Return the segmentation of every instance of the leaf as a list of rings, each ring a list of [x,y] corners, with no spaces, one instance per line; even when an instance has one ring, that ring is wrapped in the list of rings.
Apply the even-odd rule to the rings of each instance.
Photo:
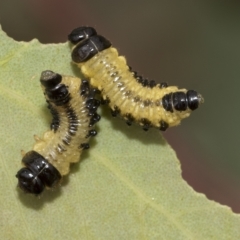
[[[39,198],[25,194],[16,188],[17,180],[14,175],[20,168],[21,157],[20,150],[30,151],[34,142],[32,135],[36,134],[40,137],[49,127],[50,115],[47,110],[44,97],[40,87],[39,78],[41,71],[48,69],[64,74],[77,75],[79,70],[70,64],[70,48],[67,43],[42,45],[36,40],[29,42],[16,42],[0,30],[0,102],[1,106],[0,127],[0,139],[1,143],[0,154],[0,172],[1,180],[0,189],[1,193],[0,200],[1,207],[0,228],[0,239],[132,239],[189,239],[194,240],[201,239],[240,239],[240,218],[238,214],[233,214],[229,208],[208,200],[204,195],[194,192],[181,177],[181,171],[179,163],[174,152],[165,141],[157,130],[153,129],[146,133],[136,126],[128,127],[122,120],[110,117],[106,109],[102,110],[103,117],[97,128],[98,136],[90,141],[91,148],[83,154],[81,162],[72,166],[70,175],[64,178],[62,186],[52,191],[47,191]]]

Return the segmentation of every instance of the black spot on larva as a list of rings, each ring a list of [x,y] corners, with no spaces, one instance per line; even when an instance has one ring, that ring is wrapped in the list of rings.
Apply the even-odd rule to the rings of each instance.
[[[164,122],[166,121],[161,120],[160,123],[160,128],[158,128],[162,131],[166,131],[169,126],[168,123]]]
[[[69,125],[68,132],[71,136],[75,136],[77,131],[78,125],[74,123],[70,123]]]
[[[72,139],[72,138],[67,132],[66,134],[62,140],[62,142],[66,145],[70,145],[70,143]]]
[[[83,79],[80,86],[80,94],[81,96],[86,95],[90,94],[89,93],[89,88],[90,88],[88,80],[84,79]]]
[[[148,131],[151,126],[151,121],[145,118],[142,118],[144,119],[140,119],[142,120],[140,121],[143,126],[143,130],[146,131]]]
[[[54,131],[55,132],[56,132],[60,125],[60,119],[58,111],[55,109],[49,101],[47,101],[49,110],[50,110],[50,114],[51,112],[53,119],[52,117],[52,121],[50,125],[50,129]]]
[[[70,126],[69,125],[68,131],[69,135],[74,136],[76,133],[76,131],[74,127]]]
[[[87,143],[83,143],[78,147],[80,148],[84,149],[83,150],[91,148],[89,147],[91,146]]]
[[[161,82],[163,83],[160,83],[159,87],[162,89],[163,88],[167,88],[168,86],[169,85],[165,82]]]
[[[143,78],[142,76],[137,76],[135,77],[138,83],[143,84],[144,79]]]
[[[164,95],[162,99],[162,104],[163,108],[167,111],[173,112],[172,99],[172,93],[170,93],[165,95]]]
[[[156,86],[158,84],[153,80],[149,80],[140,75],[138,75],[136,71],[132,71],[132,69],[129,65],[129,70],[133,75],[133,76],[139,84],[140,83],[143,87],[147,87],[152,88]]]
[[[18,186],[25,192],[35,194],[39,194],[44,190],[45,186],[49,187],[53,187],[58,184],[61,178],[61,176],[58,170],[51,164],[41,155],[38,153],[34,151],[29,151],[31,152],[26,153],[22,160],[22,162],[26,167],[20,169],[16,175],[18,179]]]
[[[149,87],[149,83],[148,79],[143,79],[142,82],[142,86],[145,87]]]
[[[130,98],[132,93],[131,90],[127,90],[127,91],[123,93],[124,96],[128,98]]]
[[[91,127],[97,122],[101,119],[101,116],[96,113],[94,113],[94,114],[91,118],[90,120],[89,127]]]
[[[125,121],[126,119],[126,124],[130,126],[132,125],[132,124],[135,120],[133,116],[129,113],[127,113],[124,117]]]
[[[118,82],[117,85],[118,88],[120,89],[124,87],[124,83],[122,82]]]
[[[92,36],[97,34],[96,30],[95,29],[91,27],[87,27],[83,26],[84,27],[79,27],[75,29],[68,35],[68,39],[72,44],[76,44]]]
[[[113,72],[111,72],[109,71],[111,77],[113,78],[117,77],[119,73],[117,72],[119,71]],[[115,68],[113,67],[111,70],[113,70]]]
[[[134,102],[138,102],[142,99],[138,96],[135,96],[133,99]]]
[[[68,131],[69,135],[74,136],[76,133],[78,129],[79,121],[78,117],[73,109],[69,106],[67,106],[66,109],[66,111],[68,119]]]
[[[103,37],[99,35],[94,35],[96,36],[91,36],[90,38],[86,39],[83,41],[79,42],[73,50],[72,53],[72,58],[74,62],[78,63],[85,62],[90,59],[94,56],[99,52],[104,50],[110,47],[111,45],[111,44],[108,40]]]
[[[70,139],[66,137],[62,139],[62,141],[65,145],[69,145],[71,140],[72,139]]]
[[[157,85],[155,81],[154,80],[150,80],[149,83],[149,87],[152,88],[156,86]]]
[[[90,130],[86,136],[86,138],[91,137],[92,135],[92,137],[97,135],[97,131],[95,129],[91,129],[93,130]]]
[[[81,85],[80,88],[80,95],[82,95],[86,96],[86,105],[85,103],[87,110],[88,108],[88,115],[90,116],[94,116],[96,111],[100,104],[100,101],[94,98],[97,93],[99,93],[99,90],[95,88],[90,88],[89,83],[87,80],[83,80]],[[92,117],[92,122],[100,120],[100,117],[96,115],[93,119]],[[91,123],[90,124],[91,126]]]
[[[114,109],[115,110],[111,109],[111,115],[114,117],[116,117],[119,113],[120,115],[120,111],[119,107],[115,106],[114,105]]]
[[[162,102],[161,99],[155,101],[155,106],[160,107]]]
[[[57,151],[60,153],[64,152],[65,151],[67,150],[64,148],[65,147],[60,144],[58,144],[57,147]]]
[[[89,112],[89,116],[90,116],[94,115],[97,110],[98,106],[99,108],[100,102],[100,101],[96,99],[92,98],[93,99],[88,99],[86,102],[86,108],[87,108]]]
[[[150,106],[152,103],[152,101],[148,99],[147,99],[143,101],[143,106],[146,107]]]
[[[198,108],[199,104],[199,95],[196,91],[192,90],[188,90],[186,96],[187,94],[188,107],[192,110],[194,110]]]

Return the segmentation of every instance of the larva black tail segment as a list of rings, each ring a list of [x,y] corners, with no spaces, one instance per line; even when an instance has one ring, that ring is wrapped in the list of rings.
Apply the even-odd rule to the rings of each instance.
[[[88,81],[68,76],[63,76],[48,70],[42,73],[40,80],[49,109],[53,116],[51,126],[51,130],[46,132],[41,139],[37,138],[33,150],[25,154],[22,160],[24,167],[18,171],[16,176],[18,179],[18,185],[24,192],[38,195],[46,188],[52,188],[58,185],[64,175],[68,174],[70,163],[78,162],[82,151],[89,148],[89,138],[97,134],[96,130],[93,128],[95,123],[99,121],[100,117],[97,113],[97,109],[101,101],[95,100],[96,89],[91,88]]]
[[[58,184],[62,177],[58,170],[51,164],[41,155],[35,151],[31,151],[27,153],[26,153],[22,160],[22,162],[26,167],[23,168],[19,170],[16,176],[18,179],[18,185],[23,191],[27,193],[31,193],[37,195],[41,193],[47,185],[47,187],[51,188]]]
[[[203,98],[200,94],[193,90],[180,89],[175,86],[168,86],[166,82],[157,83],[153,80],[149,80],[139,75],[128,66],[124,57],[118,55],[118,51],[112,47],[110,42],[105,38],[98,34],[94,28],[90,27],[80,27],[75,29],[69,34],[68,39],[74,46],[72,50],[72,60],[80,68],[82,73],[89,79],[92,86],[100,90],[104,101],[108,102],[114,116],[121,115],[129,126],[132,122],[136,122],[142,126],[144,130],[148,130],[152,126],[164,131],[169,127],[178,125],[183,119],[189,116],[192,111],[198,108],[200,104],[204,102]]]
[[[198,108],[201,101],[201,97],[197,92],[193,90],[190,90],[186,92],[179,91],[175,92],[172,92],[163,96],[162,101],[163,108],[167,111],[173,112],[174,110],[179,111],[184,111],[188,109],[188,108],[192,110],[192,111]]]

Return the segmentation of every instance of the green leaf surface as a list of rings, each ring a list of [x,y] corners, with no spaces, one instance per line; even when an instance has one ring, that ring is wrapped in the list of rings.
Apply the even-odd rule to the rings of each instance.
[[[181,177],[181,168],[174,152],[165,141],[157,130],[153,129],[146,133],[136,126],[129,127],[120,119],[111,118],[107,109],[102,110],[102,119],[97,127],[98,135],[90,141],[91,148],[83,154],[80,163],[72,165],[70,174],[64,178],[62,186],[52,191],[45,191],[40,198],[22,193],[16,186],[17,182],[15,175],[21,166],[21,157],[20,150],[30,151],[34,143],[33,135],[42,136],[44,132],[48,130],[51,117],[47,110],[44,97],[39,82],[40,73],[44,70],[49,69],[67,75],[79,75],[78,69],[70,63],[70,48],[68,43],[43,45],[36,40],[29,42],[17,42],[7,36],[4,32],[0,31],[0,104],[1,108],[0,123],[0,175],[1,179],[0,190],[0,239],[8,240],[23,239],[115,239],[143,239],[192,240],[221,239],[228,240],[240,239],[240,216],[232,213],[229,208],[209,200],[202,194],[194,192]]]

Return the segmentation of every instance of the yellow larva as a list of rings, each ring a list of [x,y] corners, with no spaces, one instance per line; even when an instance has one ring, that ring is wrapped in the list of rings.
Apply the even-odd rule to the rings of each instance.
[[[61,75],[48,70],[43,72],[40,79],[46,100],[53,117],[51,129],[44,134],[42,139],[36,138],[36,142],[32,150],[23,156],[22,162],[25,167],[19,170],[16,176],[18,179],[18,186],[25,192],[35,194],[40,194],[46,187],[50,188],[55,186],[60,182],[61,178],[69,172],[70,163],[77,162],[80,160],[80,156],[83,150],[89,148],[88,142],[90,137],[96,135],[96,130],[93,129],[93,125],[100,120],[100,116],[96,112],[100,102],[94,98],[96,89],[91,89],[87,80],[82,80],[75,77]]]
[[[98,88],[101,92],[103,99],[107,101],[112,111],[113,116],[120,114],[130,126],[132,122],[138,122],[146,131],[151,127],[156,127],[164,131],[169,127],[178,125],[181,120],[189,116],[192,111],[198,108],[199,104],[204,102],[202,96],[193,90],[179,89],[175,86],[169,86],[165,83],[156,84],[153,80],[150,81],[138,75],[128,66],[124,57],[118,55],[118,51],[112,47],[110,42],[102,36],[98,35],[95,29],[90,27],[80,27],[73,30],[68,37],[69,41],[75,45],[72,51],[72,59],[77,65],[85,76],[90,79],[91,86]]]

